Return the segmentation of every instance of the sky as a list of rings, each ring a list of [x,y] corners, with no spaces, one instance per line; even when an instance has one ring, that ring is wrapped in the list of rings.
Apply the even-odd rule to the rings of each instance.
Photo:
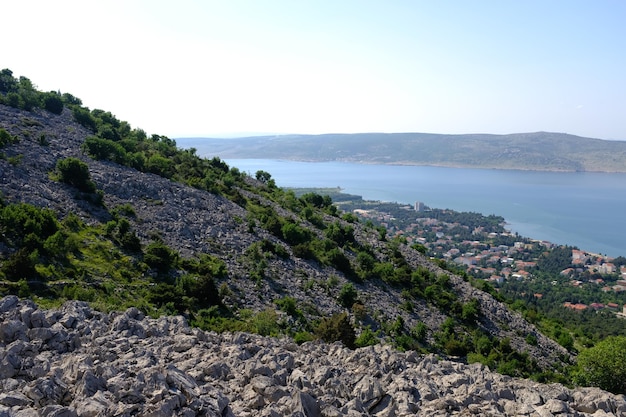
[[[307,134],[377,132],[480,133],[500,134],[543,131],[560,132],[595,138],[626,140],[626,1],[620,0],[429,0],[172,0],[10,0],[2,2],[2,45],[0,49],[0,68],[10,68],[15,76],[27,76],[40,90],[68,92],[79,98],[91,109],[103,109],[151,134],[179,137],[296,133]]]

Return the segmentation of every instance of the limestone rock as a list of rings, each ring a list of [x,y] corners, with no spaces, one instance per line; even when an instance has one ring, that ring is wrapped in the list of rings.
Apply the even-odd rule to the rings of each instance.
[[[57,310],[43,311],[29,301],[21,301],[15,297],[0,298],[0,321],[3,339],[0,343],[0,417],[52,415],[61,417],[146,416],[298,416],[307,417],[374,416],[382,417],[471,415],[482,416],[626,416],[626,398],[594,388],[570,389],[558,384],[546,385],[493,373],[481,365],[470,365],[439,359],[433,355],[420,356],[414,352],[398,352],[386,344],[351,350],[338,343],[307,342],[299,346],[288,340],[279,340],[246,333],[218,334],[191,329],[182,317],[148,318],[134,308],[121,313],[104,314],[91,310],[85,303],[69,302]]]

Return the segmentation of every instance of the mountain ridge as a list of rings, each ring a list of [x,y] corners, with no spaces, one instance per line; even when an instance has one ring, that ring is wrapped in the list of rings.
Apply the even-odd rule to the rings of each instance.
[[[224,139],[202,138],[176,138],[181,147],[195,147],[201,155],[220,155],[224,158],[282,159],[308,161],[338,161],[366,163],[445,166],[453,167],[534,170],[576,172],[583,171],[606,172],[626,172],[626,142],[587,138],[563,133],[543,132],[533,132],[502,135],[492,134],[377,133],[302,135],[277,135]]]

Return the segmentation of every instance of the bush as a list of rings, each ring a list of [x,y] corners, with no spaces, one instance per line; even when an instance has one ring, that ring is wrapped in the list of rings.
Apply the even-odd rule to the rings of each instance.
[[[478,318],[480,314],[480,305],[478,299],[472,298],[469,302],[462,305],[461,319],[467,323],[474,323]]]
[[[584,350],[579,354],[577,362],[577,368],[574,373],[574,380],[578,385],[593,386],[598,387],[616,394],[626,394],[626,337],[622,336],[612,336],[600,342],[594,347]]]
[[[86,138],[85,142],[83,143],[82,148],[93,158],[97,160],[109,160],[121,164],[125,164],[128,160],[127,153],[123,146],[111,140],[98,138],[99,137],[91,136]]]
[[[286,242],[295,245],[302,244],[310,240],[311,236],[309,231],[305,229],[294,223],[286,223],[281,227],[281,231],[282,235]]]
[[[56,233],[59,227],[55,214],[52,210],[38,208],[29,204],[22,203],[20,204],[11,204],[0,209],[0,224],[5,242],[14,247],[18,247],[23,246],[30,249],[40,248],[44,240]]]
[[[57,161],[56,168],[58,175],[60,181],[73,186],[84,192],[94,192],[96,189],[95,185],[91,180],[88,165],[76,158],[70,157],[71,158],[62,159]]]
[[[363,347],[375,345],[379,343],[380,341],[377,333],[373,332],[370,327],[365,327],[359,336],[355,341],[355,345],[358,347]]]
[[[297,304],[296,299],[292,297],[287,296],[280,299],[275,300],[274,302],[278,307],[282,311],[283,311],[289,315],[296,318],[302,316],[302,314],[297,308]]]
[[[340,313],[332,316],[332,317],[323,319],[316,330],[316,335],[327,343],[331,343],[336,341],[340,341],[347,347],[351,349],[355,347],[355,341],[356,337],[354,328],[350,322],[347,313]]]
[[[346,308],[349,308],[354,305],[358,298],[358,294],[356,290],[352,284],[348,283],[342,287],[338,296],[338,300],[341,305]]]
[[[425,342],[427,337],[428,329],[428,328],[425,323],[421,322],[418,322],[413,328],[411,331],[412,336],[418,341],[421,342]]]
[[[64,106],[62,98],[59,94],[54,92],[50,92],[43,95],[43,107],[48,111],[55,114],[61,114]]]
[[[276,336],[280,333],[280,328],[278,324],[278,317],[277,312],[271,309],[267,309],[257,313],[252,319],[252,324],[256,332],[261,335],[266,336]]]
[[[150,243],[145,250],[144,260],[150,267],[155,269],[159,272],[166,272],[174,266],[177,259],[177,254],[162,242],[160,241]]]
[[[89,110],[79,107],[75,107],[73,110],[73,116],[76,121],[84,127],[94,132],[96,131],[97,127],[96,121],[89,111]]]
[[[10,134],[10,133],[3,128],[0,128],[0,147],[15,143],[19,140],[18,139]]]

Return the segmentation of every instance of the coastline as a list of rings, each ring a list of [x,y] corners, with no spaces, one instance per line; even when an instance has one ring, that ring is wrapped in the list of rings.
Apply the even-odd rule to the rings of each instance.
[[[234,158],[228,157],[226,159],[248,160],[263,159],[278,161],[283,161],[313,163],[326,163],[330,162],[351,163],[365,165],[411,166],[422,167],[436,167],[460,169],[500,170],[517,171],[542,172],[573,173],[596,173],[619,174],[626,174],[626,168],[622,170],[571,170],[546,167],[541,168],[537,167],[490,165],[480,166],[468,164],[450,163],[431,163],[411,161],[395,161],[391,162],[387,161],[355,159],[349,158],[322,159],[316,158],[272,158],[238,157]]]

